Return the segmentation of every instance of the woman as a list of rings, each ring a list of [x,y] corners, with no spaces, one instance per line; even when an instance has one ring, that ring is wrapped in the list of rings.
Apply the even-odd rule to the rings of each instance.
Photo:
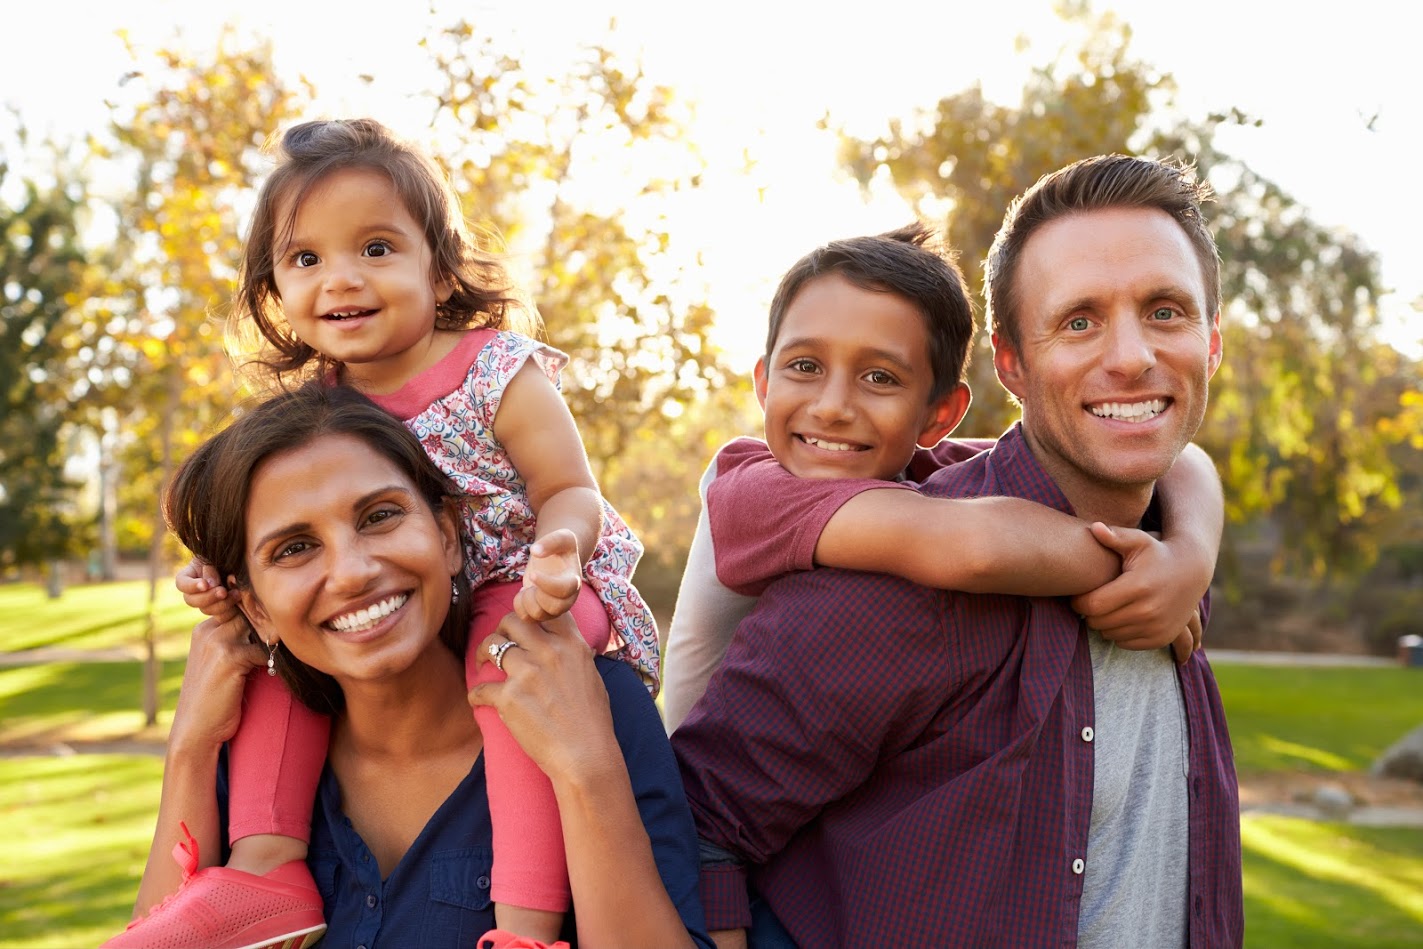
[[[629,666],[592,656],[569,617],[541,627],[510,616],[478,649],[485,662],[497,658],[509,678],[465,694],[463,664],[469,618],[454,489],[401,423],[351,389],[311,384],[253,408],[200,448],[179,472],[164,504],[169,525],[190,550],[230,579],[243,615],[267,647],[251,643],[247,623],[206,621],[196,628],[168,746],[157,832],[139,891],[138,915],[167,897],[179,903],[183,880],[195,868],[221,874],[226,775],[222,746],[235,733],[248,672],[267,665],[309,706],[333,715],[330,748],[313,819],[309,863],[325,903],[328,945],[468,946],[494,925],[489,895],[490,827],[478,728],[464,710],[466,701],[492,706],[555,786],[575,906],[564,934],[584,947],[707,946],[697,895],[697,850],[691,819],[655,707]],[[168,858],[170,849],[189,865],[182,869]]]

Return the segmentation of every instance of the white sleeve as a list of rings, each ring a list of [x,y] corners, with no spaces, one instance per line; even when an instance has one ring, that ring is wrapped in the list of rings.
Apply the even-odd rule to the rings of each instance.
[[[698,485],[702,503],[695,534],[688,555],[668,633],[663,665],[662,701],[664,724],[669,735],[678,727],[702,694],[726,652],[736,627],[757,602],[756,598],[735,593],[717,580],[713,542],[707,510],[707,489],[715,475],[717,462],[714,457]]]

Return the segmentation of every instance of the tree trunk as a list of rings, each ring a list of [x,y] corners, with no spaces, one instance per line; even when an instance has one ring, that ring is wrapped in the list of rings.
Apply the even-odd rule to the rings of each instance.
[[[152,539],[149,554],[149,593],[144,635],[144,664],[143,707],[146,728],[156,725],[159,702],[160,667],[156,651],[157,631],[157,609],[156,594],[159,575],[164,567],[162,552],[166,534],[166,525],[162,516],[161,499],[170,476],[171,462],[172,420],[177,413],[180,393],[180,375],[175,361],[171,361],[165,370],[167,387],[167,407],[160,422],[161,464],[158,494],[160,501],[156,504]]]

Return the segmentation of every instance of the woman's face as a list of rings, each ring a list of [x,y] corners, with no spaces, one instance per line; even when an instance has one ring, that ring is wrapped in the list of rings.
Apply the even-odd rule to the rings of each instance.
[[[241,603],[263,640],[283,642],[297,658],[343,683],[375,680],[407,670],[437,639],[451,601],[451,578],[462,566],[457,526],[448,512],[433,513],[407,476],[394,463],[352,435],[326,435],[296,449],[266,458],[253,473],[246,517],[247,548],[245,553],[251,584]]]

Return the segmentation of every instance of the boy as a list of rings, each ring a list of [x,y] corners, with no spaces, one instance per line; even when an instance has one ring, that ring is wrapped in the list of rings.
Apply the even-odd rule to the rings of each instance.
[[[1039,504],[1015,498],[938,499],[919,496],[912,482],[988,447],[992,441],[942,442],[964,416],[971,396],[961,377],[974,331],[973,313],[959,271],[929,228],[917,223],[886,234],[832,242],[803,257],[784,275],[771,305],[766,351],[754,369],[756,393],[765,413],[765,443],[743,437],[723,446],[702,478],[703,509],[668,634],[664,679],[664,721],[671,734],[704,692],[739,623],[771,580],[788,573],[823,566],[892,574],[936,588],[1033,596],[1077,595],[1074,607],[1116,644],[1133,649],[1158,648],[1172,641],[1179,661],[1187,659],[1201,632],[1194,610],[1213,572],[1222,519],[1218,480],[1207,456],[1193,448],[1162,482],[1169,546],[1138,531],[1092,526]]]

